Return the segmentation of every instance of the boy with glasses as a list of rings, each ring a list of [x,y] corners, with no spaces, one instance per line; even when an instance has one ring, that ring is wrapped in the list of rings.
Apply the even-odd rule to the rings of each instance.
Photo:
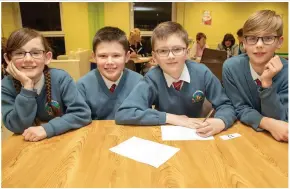
[[[245,23],[243,27],[244,39],[244,46],[247,53],[230,59],[225,62],[223,68],[223,83],[227,94],[231,100],[236,110],[238,119],[242,122],[250,126],[257,131],[268,130],[274,138],[279,141],[288,141],[288,61],[275,55],[275,50],[282,46],[283,38],[283,25],[281,17],[271,10],[261,10],[251,15]]]
[[[225,94],[220,82],[206,66],[187,60],[188,34],[180,24],[173,22],[165,22],[160,24],[154,29],[151,40],[153,49],[152,53],[154,61],[160,65],[148,72],[142,80],[136,86],[117,111],[115,118],[117,124],[142,125],[158,125],[169,124],[183,126],[197,129],[197,133],[202,137],[206,137],[214,135],[231,126],[236,119],[234,109],[229,99]],[[216,111],[214,118],[209,118],[205,123],[200,120],[195,118],[200,117],[205,97],[211,102]],[[155,105],[155,109],[151,109],[152,105]]]

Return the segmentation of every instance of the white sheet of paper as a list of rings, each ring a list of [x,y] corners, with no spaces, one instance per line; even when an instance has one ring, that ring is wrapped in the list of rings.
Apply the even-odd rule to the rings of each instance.
[[[215,137],[211,136],[205,138],[200,136],[196,134],[196,129],[193,129],[181,126],[161,126],[162,138],[162,140],[214,140],[214,138]]]
[[[232,139],[235,138],[242,136],[241,135],[237,133],[233,133],[235,134],[231,134],[220,136],[221,139],[226,140]]]
[[[157,168],[162,164],[172,157],[175,153],[179,151],[180,149],[151,141],[142,139],[135,136],[125,141],[114,147],[110,148],[110,152],[111,151],[124,156],[135,160],[139,162],[145,163],[153,166]]]

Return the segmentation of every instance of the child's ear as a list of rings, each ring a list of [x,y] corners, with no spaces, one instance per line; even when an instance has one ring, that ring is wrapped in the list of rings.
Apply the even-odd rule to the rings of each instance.
[[[190,51],[190,47],[187,47],[186,51],[186,55],[189,55]]]
[[[153,51],[150,53],[152,54],[152,58],[155,63],[157,62],[156,59],[157,54]]]
[[[92,51],[92,56],[91,54],[92,59],[95,59],[96,54]]]
[[[45,61],[45,65],[47,65],[51,62],[52,58],[52,51],[51,53],[50,51],[46,53],[45,56],[46,57]]]
[[[244,37],[242,42],[243,44],[243,48],[246,50],[247,47],[245,38]]]
[[[129,61],[130,57],[130,51],[128,51],[125,56],[125,62],[126,60],[125,64],[126,63]]]
[[[282,36],[280,37],[279,37],[278,41],[277,48],[280,49],[283,43],[284,37]]]
[[[7,53],[5,53],[4,56],[4,58],[7,64],[9,64],[9,62],[10,62],[8,58]]]

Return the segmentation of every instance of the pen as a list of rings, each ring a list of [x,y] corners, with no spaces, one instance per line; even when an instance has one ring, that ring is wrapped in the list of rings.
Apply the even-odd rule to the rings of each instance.
[[[204,122],[211,116],[214,111],[213,107],[210,112],[208,114],[203,121]]]

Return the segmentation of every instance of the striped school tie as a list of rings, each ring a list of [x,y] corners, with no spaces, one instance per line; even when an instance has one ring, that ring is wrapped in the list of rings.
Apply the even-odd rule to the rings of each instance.
[[[261,81],[258,79],[255,80],[255,81],[257,85],[258,86],[262,86]]]
[[[180,91],[183,81],[182,80],[178,80],[180,81],[174,82],[172,83],[174,88],[178,91]]]
[[[116,84],[113,84],[109,90],[113,93],[116,87]]]

